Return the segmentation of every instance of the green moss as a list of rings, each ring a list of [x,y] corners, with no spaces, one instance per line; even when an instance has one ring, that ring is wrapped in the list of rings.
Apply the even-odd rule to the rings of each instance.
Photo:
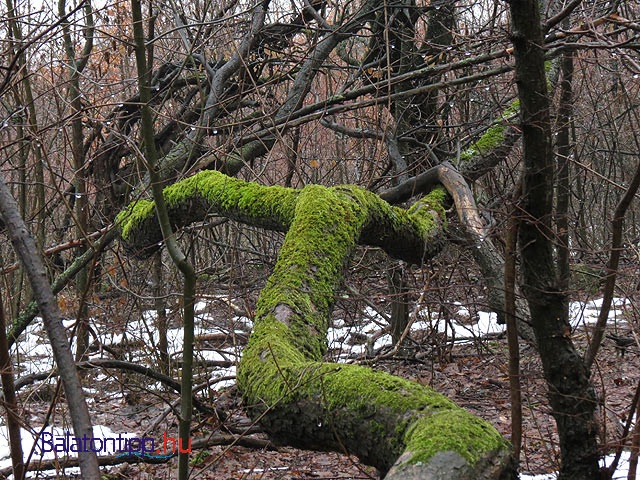
[[[311,184],[301,191],[295,210],[295,218],[287,234],[275,269],[261,293],[257,308],[258,318],[272,314],[279,305],[286,305],[298,318],[289,325],[295,336],[297,345],[303,347],[313,360],[320,360],[326,349],[326,332],[333,295],[340,281],[343,265],[355,243],[366,217],[362,207],[335,190]]]
[[[442,202],[446,195],[444,189],[436,189],[411,211],[394,209],[373,194],[356,186],[325,187],[310,185],[301,190],[295,210],[295,218],[286,237],[275,269],[261,293],[258,303],[256,325],[248,348],[243,357],[241,372],[251,372],[240,381],[247,389],[253,389],[258,378],[274,378],[276,362],[281,376],[285,371],[292,377],[286,381],[296,382],[301,365],[312,369],[317,381],[322,381],[332,396],[328,400],[328,408],[346,407],[356,411],[378,404],[395,411],[417,408],[433,403],[433,391],[427,395],[422,387],[413,383],[358,367],[324,364],[319,362],[326,350],[326,334],[332,301],[342,276],[343,265],[373,209],[385,210],[383,214],[393,214],[400,221],[416,223],[416,228],[433,221],[433,211],[444,217]],[[274,402],[282,397],[282,388],[271,391],[272,381],[261,385],[252,397]],[[275,317],[286,310],[287,326],[280,324]],[[352,399],[354,385],[362,386]],[[438,396],[442,402],[448,402],[444,397]]]
[[[252,333],[247,346],[244,351],[238,371],[238,383],[245,397],[263,403],[268,406],[272,406],[293,393],[293,388],[289,388],[287,378],[282,378],[282,374],[292,368],[305,364],[306,360],[303,354],[295,347],[296,343],[291,331],[287,326],[279,322],[274,317],[270,316],[261,320]]]
[[[276,186],[267,187],[229,177],[217,171],[203,171],[164,189],[163,194],[176,228],[191,222],[203,219],[209,214],[216,213],[242,222],[283,231],[290,227],[297,212],[296,207],[302,191]],[[409,247],[421,249],[418,238],[426,245],[430,244],[436,232],[442,230],[444,223],[434,222],[433,210],[444,220],[443,199],[446,195],[442,189],[437,189],[419,202],[409,211],[391,206],[374,194],[356,186],[344,186],[329,188],[313,185],[308,187],[324,199],[324,207],[342,204],[353,211],[341,227],[348,230],[341,235],[345,238],[359,238],[354,232],[368,222],[373,225],[380,225],[380,238],[391,239],[406,238],[414,243]],[[117,217],[122,223],[123,239],[139,252],[150,245],[134,244],[138,237],[134,231],[144,227],[143,222],[150,220],[154,215],[153,202],[139,201],[130,206]],[[327,246],[324,240],[329,235],[323,234],[315,240],[317,244]],[[152,234],[140,237],[142,242],[151,240],[156,237]],[[358,225],[353,224],[352,219],[359,219]],[[329,207],[329,218],[334,214]],[[306,231],[303,226],[297,232]]]
[[[505,128],[503,124],[495,124],[488,129],[477,142],[460,154],[460,159],[463,161],[467,161],[478,155],[483,155],[488,153],[501,144],[504,139],[504,130]]]
[[[242,216],[249,218],[266,218],[277,217],[292,221],[297,192],[289,188],[277,186],[266,187],[252,182],[247,182],[227,176],[218,171],[202,171],[195,175],[165,188],[163,192],[168,208],[176,207],[194,197],[202,197],[217,207],[216,209],[220,214],[241,212]]]
[[[500,116],[477,141],[460,154],[460,161],[468,161],[479,155],[485,155],[490,152],[503,143],[505,130],[505,123],[512,119],[519,111],[520,105],[519,99],[515,99],[508,108],[504,110]]]
[[[455,451],[473,466],[487,452],[508,448],[508,444],[490,424],[473,416],[430,388],[404,379],[356,365],[341,365],[311,361],[292,345],[295,341],[292,331],[270,315],[256,329],[244,354],[239,372],[239,386],[254,406],[257,400],[263,404],[259,412],[272,410],[276,407],[285,412],[295,403],[322,402],[324,412],[321,423],[331,424],[333,418],[360,418],[366,425],[372,437],[398,454],[404,450],[410,453],[410,463],[426,462],[438,451]],[[395,419],[391,427],[387,424],[385,419]]]
[[[380,423],[374,420],[373,419],[370,423],[370,427],[371,435],[373,436],[380,437],[384,437],[386,434],[386,430],[384,426]]]
[[[286,326],[269,316],[256,328],[244,353],[238,381],[243,387],[253,391],[254,395],[269,405],[283,400],[283,396],[307,395],[311,392],[323,391],[326,396],[325,408],[330,412],[337,409],[346,409],[360,415],[366,416],[368,412],[384,408],[399,414],[412,411],[424,414],[435,410],[456,408],[455,404],[429,387],[425,387],[411,381],[356,365],[343,365],[310,361],[297,349],[292,346],[296,341],[293,332]],[[297,385],[301,392],[297,392],[292,388],[288,393],[282,389],[282,384]],[[404,433],[403,429],[397,433]]]
[[[501,115],[501,120],[505,121],[510,120],[511,120],[513,116],[518,115],[520,110],[520,99],[516,98],[510,105],[507,109],[505,109]]]
[[[365,367],[354,365],[346,365],[324,364],[320,371],[323,375],[322,380],[325,391],[331,392],[326,402],[328,410],[345,407],[354,412],[365,414],[369,411],[382,408],[386,408],[393,412],[399,413],[415,411],[426,413],[434,409],[449,409],[455,406],[450,400],[428,387],[424,387],[414,382],[382,372],[378,372]]]
[[[191,459],[190,462],[191,465],[196,466],[202,465],[208,457],[212,455],[212,452],[208,450],[202,450],[194,455]]]
[[[154,214],[154,202],[146,200],[139,200],[134,202],[133,202],[117,215],[115,221],[119,226],[122,238],[127,241],[131,232],[135,231],[140,225],[144,221],[150,216]]]
[[[408,210],[408,214],[421,222],[424,222],[426,227],[432,226],[434,222],[434,219],[431,213],[424,214],[428,212],[435,212],[443,223],[446,221],[446,214],[444,206],[449,194],[443,187],[440,186],[435,188],[428,194],[412,205]]]
[[[351,251],[367,226],[379,226],[391,237],[399,232],[408,232],[428,244],[433,232],[441,231],[445,217],[444,204],[448,193],[438,187],[407,210],[392,207],[374,194],[356,186],[326,187],[311,185],[297,191],[281,187],[266,187],[228,177],[219,172],[205,171],[166,188],[164,194],[169,210],[177,215],[196,208],[260,225],[268,224],[269,220],[288,229],[276,266],[259,298],[254,329],[238,369],[238,385],[251,410],[261,415],[289,415],[293,406],[302,416],[306,406],[310,406],[306,425],[313,434],[325,435],[329,444],[335,432],[320,428],[336,419],[367,432],[386,453],[382,464],[388,467],[407,444],[417,461],[422,461],[438,450],[453,449],[472,462],[501,438],[491,427],[456,407],[450,400],[429,388],[401,378],[355,365],[339,365],[321,362],[326,349],[326,336],[333,300],[342,279],[342,271]],[[133,236],[154,211],[153,202],[141,201],[133,204],[118,216],[124,237]],[[278,433],[285,437],[298,419],[285,418]]]
[[[412,454],[409,463],[426,462],[436,453],[442,451],[455,451],[472,466],[488,452],[494,452],[508,447],[508,443],[501,436],[490,424],[459,408],[436,412],[420,419],[411,426],[405,435],[406,451]]]
[[[283,230],[293,221],[295,206],[299,192],[293,189],[276,186],[267,187],[251,182],[247,182],[230,177],[216,171],[204,171],[165,188],[163,193],[170,215],[176,218],[178,225],[186,211],[190,214],[194,205],[203,211],[203,217],[210,213],[217,213],[241,221]],[[155,215],[154,202],[147,200],[138,200],[130,205],[117,216],[116,221],[120,223],[121,235],[126,242],[130,242],[136,231],[143,223]]]
[[[319,362],[326,350],[326,334],[332,301],[342,276],[343,263],[347,259],[364,224],[377,208],[377,215],[390,216],[400,222],[410,222],[418,229],[430,229],[434,211],[444,219],[442,203],[447,193],[439,187],[423,199],[410,211],[393,208],[370,192],[356,186],[325,187],[310,185],[301,190],[295,209],[295,217],[285,239],[275,270],[262,291],[258,302],[255,328],[248,347],[245,351],[239,373],[239,385],[253,399],[260,399],[270,406],[283,399],[283,384],[299,384],[302,376],[306,377],[304,390],[328,391],[327,409],[344,408],[358,412],[378,406],[397,412],[426,408],[427,404],[450,408],[452,404],[446,398],[416,384],[386,374],[355,366],[327,364]],[[286,315],[287,326],[280,323],[275,316]]]

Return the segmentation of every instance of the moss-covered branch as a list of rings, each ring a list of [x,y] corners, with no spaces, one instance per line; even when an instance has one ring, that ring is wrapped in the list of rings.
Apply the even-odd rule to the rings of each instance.
[[[322,362],[327,346],[326,336],[334,297],[340,285],[344,265],[356,243],[366,241],[399,255],[408,246],[414,250],[408,256],[414,259],[433,256],[444,243],[444,189],[438,188],[407,210],[392,207],[375,195],[356,186],[326,187],[311,185],[299,191],[276,187],[264,187],[229,178],[218,172],[204,172],[163,191],[171,211],[180,216],[179,224],[194,219],[190,208],[206,213],[219,213],[245,222],[288,231],[275,268],[259,298],[254,329],[238,370],[238,384],[250,414],[257,418],[275,440],[307,448],[345,450],[389,474],[388,478],[403,478],[416,472],[422,478],[436,478],[435,474],[451,478],[509,478],[511,471],[510,446],[490,424],[473,416],[430,388],[403,379],[355,365],[341,365]],[[136,250],[146,248],[140,237],[155,243],[150,231],[154,219],[152,203],[141,203],[120,214],[123,237]]]
[[[277,186],[267,187],[229,177],[217,171],[204,171],[164,189],[164,195],[173,227],[179,228],[204,219],[210,214],[218,214],[247,224],[283,232],[288,231],[294,218],[300,191]],[[432,257],[445,243],[444,229],[445,225],[443,203],[445,192],[439,187],[408,210],[390,206],[376,195],[358,187],[334,187],[331,191],[343,191],[357,202],[367,202],[372,208],[358,238],[360,243],[383,248],[388,254],[412,263],[421,263],[424,258]],[[117,217],[128,251],[145,258],[157,249],[163,238],[156,220],[154,203],[145,199],[133,203]]]
[[[294,190],[281,187],[266,187],[232,178],[215,171],[204,171],[182,181],[165,188],[164,195],[173,228],[179,228],[204,219],[211,214],[217,214],[252,225],[279,231],[287,231],[292,220],[298,192]],[[116,221],[120,223],[122,237],[128,250],[141,257],[146,257],[155,251],[162,240],[162,235],[156,219],[154,202],[146,200],[140,200],[133,203],[117,216]]]
[[[378,205],[373,196],[362,195],[357,187],[327,188],[313,186],[303,189],[297,201],[295,216],[280,253],[277,265],[259,299],[255,327],[239,368],[238,385],[252,416],[262,418],[261,423],[274,439],[307,448],[345,450],[386,472],[396,463],[390,478],[404,478],[405,471],[417,468],[422,472],[442,451],[458,461],[449,463],[471,477],[485,470],[488,461],[497,462],[503,471],[509,471],[509,446],[490,424],[474,417],[431,389],[403,379],[355,365],[337,365],[320,361],[326,349],[326,335],[333,299],[342,277],[343,263],[373,215],[378,216]],[[425,230],[439,229],[436,210],[415,219]],[[461,478],[452,470],[442,465],[437,474],[446,474],[446,478]]]

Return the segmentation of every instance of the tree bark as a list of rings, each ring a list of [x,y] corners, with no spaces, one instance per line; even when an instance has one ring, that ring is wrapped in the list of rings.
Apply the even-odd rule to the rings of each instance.
[[[6,328],[3,301],[0,293],[0,377],[2,381],[2,388],[4,396],[4,408],[6,412],[6,420],[10,449],[10,454],[12,462],[13,474],[15,479],[22,479],[25,469],[21,439],[20,426],[20,420],[11,360],[6,334]]]
[[[192,400],[192,383],[194,339],[194,313],[196,277],[194,268],[183,252],[173,234],[162,191],[162,179],[158,173],[158,157],[155,145],[152,113],[149,104],[151,96],[147,63],[141,4],[140,0],[131,0],[131,6],[135,44],[135,51],[140,94],[141,132],[145,155],[143,161],[146,167],[156,207],[158,225],[168,252],[174,264],[183,275],[183,360],[181,386],[181,405],[179,421],[179,440],[185,446],[190,440],[190,431],[193,405]],[[189,453],[181,450],[179,453],[178,480],[187,480],[189,471]],[[260,25],[264,19],[264,10],[258,6],[256,16]]]
[[[538,0],[512,0],[510,4],[512,20],[512,38],[516,61],[516,80],[519,92],[524,154],[524,173],[522,207],[524,214],[519,231],[519,240],[524,284],[523,289],[529,305],[532,322],[549,390],[549,396],[560,439],[561,461],[560,479],[591,479],[599,476],[596,436],[597,425],[594,420],[595,398],[587,370],[572,342],[565,291],[560,288],[552,241],[553,233],[552,224],[554,172],[549,105],[544,60],[543,41]]]
[[[505,261],[504,272],[505,294],[505,306],[509,359],[509,374],[511,409],[511,442],[514,448],[514,457],[519,464],[522,440],[522,408],[519,359],[520,358],[516,319],[516,296],[515,292],[516,278],[516,257],[518,220],[515,214],[515,207],[510,207],[511,213],[507,223],[507,233],[505,243]]]

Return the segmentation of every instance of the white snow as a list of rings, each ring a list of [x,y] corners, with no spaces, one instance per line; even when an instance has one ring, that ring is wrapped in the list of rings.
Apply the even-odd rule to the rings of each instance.
[[[572,302],[569,307],[569,314],[571,326],[575,328],[578,326],[596,323],[603,301],[602,297],[601,299],[592,300],[585,302]],[[625,303],[625,299],[619,298],[613,298],[608,316],[608,324],[611,320],[616,321],[624,321],[621,315],[620,307],[623,307]]]
[[[612,477],[613,480],[626,480],[628,477],[630,451],[623,451],[615,472]],[[553,472],[548,474],[536,475],[532,475],[520,474],[520,480],[557,480],[557,472]],[[601,466],[607,465],[608,467],[613,461],[615,456],[614,454],[610,454],[600,461]],[[636,479],[640,478],[640,476],[636,474]]]
[[[505,331],[507,326],[496,323],[497,315],[493,313],[478,311],[474,321],[459,321],[458,318],[469,319],[471,314],[467,307],[456,302],[451,305],[451,310],[455,310],[456,318],[445,319],[425,308],[417,313],[418,317],[411,326],[411,332],[422,330],[429,332],[447,333],[448,338],[454,338],[458,340],[471,340],[491,334],[497,334]],[[362,338],[363,334],[369,337],[382,328],[386,323],[382,316],[369,307],[365,307],[366,321],[347,327],[343,319],[335,320],[333,327],[329,328],[327,336],[329,347],[336,354],[338,359],[343,361],[365,353],[366,344]],[[569,307],[569,314],[570,324],[574,328],[596,322],[603,301],[602,298],[585,302],[572,302]],[[614,297],[608,317],[608,323],[619,322],[625,322],[621,309],[625,304],[625,299]],[[373,347],[374,351],[383,346],[391,345],[392,341],[390,335],[383,335],[376,340]],[[354,336],[359,338],[357,342],[352,341]]]

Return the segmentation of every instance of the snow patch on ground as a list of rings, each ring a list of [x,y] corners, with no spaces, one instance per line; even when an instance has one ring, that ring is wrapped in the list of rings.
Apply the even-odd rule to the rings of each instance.
[[[420,310],[411,328],[412,332],[420,331],[446,334],[448,338],[464,341],[504,332],[506,326],[497,324],[495,314],[481,311],[476,313],[474,319],[468,308],[458,302],[450,306],[453,318],[443,318],[427,309]],[[329,347],[340,362],[364,354],[367,350],[367,342],[386,325],[386,319],[372,307],[366,307],[362,321],[349,325],[339,318],[327,332]],[[47,339],[43,331],[41,319],[37,317],[28,327],[12,351],[20,359],[17,368],[18,376],[49,371],[53,368],[53,355]],[[105,345],[115,346],[124,341],[142,341],[141,345],[155,345],[159,341],[155,327],[156,311],[144,311],[141,320],[128,323],[124,331],[112,331],[100,335],[99,340]],[[213,315],[207,312],[209,305],[207,301],[200,301],[195,304],[196,318],[195,335],[214,334],[228,334],[231,328],[236,334],[246,334],[254,326],[249,318],[237,316],[232,318],[229,324],[230,329],[217,326]],[[570,307],[570,322],[573,328],[595,323],[602,305],[602,298],[585,302],[571,302]],[[197,351],[198,358],[202,360],[236,362],[241,354],[241,347],[226,346],[218,348],[202,348]],[[169,351],[173,356],[182,351],[183,332],[181,328],[168,329]],[[0,468],[11,465],[6,427],[0,427]],[[614,298],[608,317],[608,323],[625,322],[621,312],[627,300],[620,298]],[[233,365],[227,368],[212,368],[212,381],[225,377],[235,377],[237,368]],[[628,452],[624,452],[614,479],[626,478],[628,470]],[[373,352],[392,344],[391,336],[385,333],[376,338],[372,346]],[[110,438],[118,435],[105,426],[95,426],[94,433],[95,438]],[[23,429],[23,450],[27,456],[34,444],[34,435]],[[555,473],[535,476],[522,475],[521,480],[551,480],[556,478]],[[213,388],[220,389],[235,385],[235,378],[215,382]],[[53,458],[53,451],[38,455],[36,451],[33,460]],[[64,435],[59,427],[48,427],[46,431],[55,435]],[[72,328],[74,320],[64,320],[65,328]],[[140,361],[149,355],[140,347]],[[98,393],[93,389],[85,388],[87,394]],[[104,380],[109,377],[101,373],[96,378]],[[610,463],[613,457],[609,456],[604,460]],[[78,473],[78,468],[67,471]],[[124,433],[130,437],[135,434]]]
[[[471,340],[493,334],[499,334],[505,332],[506,326],[497,323],[497,317],[495,313],[478,311],[472,320],[469,308],[455,301],[450,308],[455,318],[442,318],[439,314],[435,314],[426,308],[417,312],[417,318],[412,325],[411,332],[422,331],[446,334],[448,338],[460,341]],[[327,336],[329,347],[339,360],[343,361],[364,354],[367,350],[367,339],[386,325],[384,318],[372,308],[366,306],[364,313],[367,320],[347,326],[342,318],[335,321],[333,327],[329,328]],[[596,323],[603,300],[602,298],[583,302],[572,302],[569,307],[569,315],[570,323],[573,328]],[[626,303],[624,298],[614,298],[608,316],[608,323],[623,322],[622,309]],[[372,350],[375,351],[382,347],[392,345],[391,336],[386,334],[375,340]]]
[[[628,479],[630,451],[622,451],[618,465],[615,472],[612,477],[613,480]],[[556,471],[548,474],[536,475],[527,475],[523,474],[519,476],[521,480],[555,480],[559,477]],[[600,460],[600,466],[609,466],[613,462],[615,455],[611,454]],[[640,476],[636,474],[636,479],[640,478]]]

